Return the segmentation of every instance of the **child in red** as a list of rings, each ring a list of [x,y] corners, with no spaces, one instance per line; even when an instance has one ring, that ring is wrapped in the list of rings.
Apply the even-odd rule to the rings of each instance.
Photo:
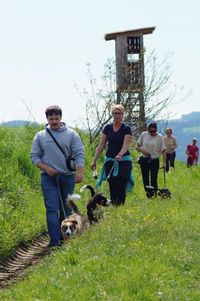
[[[198,147],[196,146],[197,140],[198,139],[194,138],[192,140],[192,144],[187,145],[186,154],[188,155],[187,160],[187,167],[194,165],[197,165],[198,161]]]

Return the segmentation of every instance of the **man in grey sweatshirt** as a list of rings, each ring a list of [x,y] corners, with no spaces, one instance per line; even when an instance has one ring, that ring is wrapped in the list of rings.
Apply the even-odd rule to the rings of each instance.
[[[71,212],[70,208],[66,206],[66,199],[68,195],[73,193],[75,183],[79,183],[83,181],[84,167],[84,146],[78,134],[74,130],[67,128],[63,122],[61,122],[62,114],[61,108],[57,106],[49,106],[45,112],[48,123],[45,129],[36,134],[33,140],[31,152],[31,160],[41,171],[41,184],[46,210],[46,214],[47,226],[50,238],[49,246],[60,246],[60,242],[62,241],[62,235],[60,229],[60,224],[65,217],[69,216]],[[77,168],[76,172],[71,169],[69,165],[66,164],[66,158],[72,157],[73,155]],[[65,154],[63,154],[61,150],[55,142],[51,135],[49,134],[48,129],[55,138]],[[61,197],[62,199],[62,205],[61,202]]]

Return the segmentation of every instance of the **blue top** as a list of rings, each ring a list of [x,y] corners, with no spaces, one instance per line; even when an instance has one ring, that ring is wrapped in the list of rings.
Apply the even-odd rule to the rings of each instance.
[[[123,123],[122,124],[118,131],[114,132],[113,128],[113,124],[110,124],[106,125],[103,131],[103,135],[104,133],[107,137],[108,143],[106,154],[107,157],[115,158],[115,157],[120,151],[123,145],[125,135],[132,135],[130,126],[127,125]],[[129,155],[130,153],[128,150],[123,156]]]

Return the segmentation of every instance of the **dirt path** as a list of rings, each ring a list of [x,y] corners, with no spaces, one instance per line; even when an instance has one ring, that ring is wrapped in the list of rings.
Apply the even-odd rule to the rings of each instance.
[[[3,288],[7,288],[7,287],[21,278],[24,277],[29,267],[35,264],[41,260],[41,258],[50,253],[50,250],[48,246],[49,240],[48,234],[44,233],[46,234],[43,234],[34,241],[27,246],[21,246],[16,250],[14,255],[13,256],[2,261],[0,261],[0,289]]]

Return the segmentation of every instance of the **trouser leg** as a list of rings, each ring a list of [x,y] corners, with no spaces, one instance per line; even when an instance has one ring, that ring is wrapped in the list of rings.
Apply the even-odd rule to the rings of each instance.
[[[51,177],[46,174],[42,174],[41,177],[41,183],[45,206],[46,208],[46,219],[48,231],[50,238],[50,245],[57,245],[59,244],[59,240],[62,238],[60,230],[60,208],[59,197],[56,180],[56,177],[54,176]]]
[[[167,153],[166,156],[166,172],[169,172],[169,168],[170,158],[170,153]],[[171,167],[171,164],[170,165]]]
[[[187,167],[194,165],[193,164],[193,158],[190,156],[188,156],[187,159]]]
[[[151,181],[151,185],[154,187],[154,191],[156,192],[158,188],[157,180],[158,176],[159,166],[159,159],[155,159],[151,161],[150,166]]]
[[[114,205],[118,205],[123,204],[125,203],[126,195],[126,185],[129,180],[130,180],[130,176],[132,168],[132,162],[130,161],[122,161],[118,162],[119,166],[118,173],[116,176],[113,176],[113,172],[112,168],[114,163],[113,161],[108,161],[105,166],[107,178],[110,173],[110,171],[112,171],[110,177],[108,181],[109,182],[110,194],[111,199]]]
[[[126,195],[126,179],[125,179],[121,177],[111,177],[109,180],[110,195],[113,205],[115,205],[117,206],[125,203]]]
[[[62,235],[60,229],[61,222],[64,218],[66,214],[67,217],[71,212],[66,204],[66,199],[68,195],[73,193],[74,183],[74,175],[66,176],[53,176],[51,177],[46,174],[42,174],[41,179],[41,183],[42,189],[46,210],[46,216],[47,226],[50,238],[50,245],[58,245],[60,240],[62,239]],[[62,207],[61,204],[60,196],[62,197],[63,205]],[[63,211],[63,207],[65,211],[65,215]],[[59,184],[59,190],[57,189]]]
[[[171,153],[170,156],[170,167],[173,167],[174,169],[174,164],[176,155],[175,151],[174,153]]]
[[[141,170],[143,183],[145,191],[147,191],[146,185],[147,186],[151,185],[150,184],[149,180],[149,176],[150,166],[148,162],[144,162],[141,166]]]
[[[59,187],[62,200],[62,204],[60,199],[60,211],[61,209],[60,218],[60,223],[66,217],[64,216],[68,217],[72,212],[70,207],[68,206],[66,201],[68,196],[69,195],[73,194],[75,182],[75,175],[74,174],[70,175],[59,175],[58,178]],[[63,211],[64,209],[64,213]]]

